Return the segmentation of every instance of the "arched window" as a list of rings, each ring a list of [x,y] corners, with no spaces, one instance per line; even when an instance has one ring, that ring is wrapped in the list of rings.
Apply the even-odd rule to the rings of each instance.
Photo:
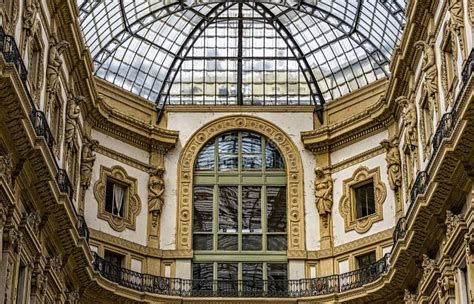
[[[244,131],[236,131],[223,134],[211,140],[202,148],[195,163],[193,203],[193,246],[194,252],[193,277],[199,284],[194,287],[200,290],[218,291],[227,290],[233,292],[255,292],[282,288],[283,281],[287,279],[287,196],[285,164],[279,151],[271,141],[261,135]],[[218,280],[218,284],[212,284],[211,280]]]

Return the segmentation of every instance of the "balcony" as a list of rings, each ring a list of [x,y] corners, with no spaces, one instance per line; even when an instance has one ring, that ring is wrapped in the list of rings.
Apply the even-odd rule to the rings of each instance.
[[[373,282],[380,278],[387,272],[389,255],[385,255],[382,259],[365,268],[338,275],[333,275],[311,279],[289,280],[264,280],[254,281],[232,280],[198,280],[174,278],[169,278],[140,273],[124,268],[105,260],[97,254],[93,253],[94,258],[93,267],[103,277],[121,286],[133,289],[142,292],[146,292],[161,295],[181,297],[243,297],[294,298],[319,296],[342,292],[354,289]]]

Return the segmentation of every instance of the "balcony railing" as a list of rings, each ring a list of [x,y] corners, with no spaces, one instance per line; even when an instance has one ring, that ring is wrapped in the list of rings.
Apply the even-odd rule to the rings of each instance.
[[[84,238],[88,243],[89,239],[89,230],[85,220],[84,216],[80,215],[78,215],[78,219],[77,228],[79,235],[80,236]]]
[[[341,292],[357,288],[377,280],[388,270],[388,255],[367,267],[339,275],[333,275],[311,279],[289,280],[212,280],[192,279],[168,278],[135,272],[112,263],[93,253],[94,257],[93,267],[103,277],[122,286],[139,291],[171,296],[188,297],[302,297],[323,295]]]

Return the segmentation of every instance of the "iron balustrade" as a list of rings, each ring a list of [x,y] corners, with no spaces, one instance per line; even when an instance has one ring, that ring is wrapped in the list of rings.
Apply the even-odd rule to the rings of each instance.
[[[85,220],[84,216],[80,215],[78,215],[77,229],[79,234],[79,236],[83,237],[88,243],[89,240],[89,230]]]
[[[323,295],[341,292],[353,289],[375,281],[387,272],[389,266],[388,262],[389,256],[388,254],[378,261],[364,268],[339,275],[333,275],[311,279],[289,280],[218,280],[169,278],[136,272],[122,267],[100,257],[97,253],[93,253],[94,259],[93,264],[94,270],[99,272],[101,276],[124,287],[130,288],[138,291],[170,296],[189,297],[289,297],[303,297]]]
[[[27,80],[28,78],[28,72],[25,66],[20,53],[13,36],[6,34],[0,25],[0,50],[6,62],[13,64],[18,73],[25,90],[27,98],[32,108],[30,115],[30,119],[36,134],[38,136],[44,137],[53,159],[57,170],[58,170],[56,178],[60,191],[67,194],[72,203],[73,200],[73,187],[65,171],[59,168],[54,152],[54,147],[55,141],[45,115],[42,111],[37,110],[30,93]],[[76,212],[74,205],[72,205],[73,210]]]
[[[437,128],[432,140],[432,148],[433,146],[432,155],[434,156],[437,152],[440,146],[443,139],[448,137],[451,135],[453,128],[456,123],[457,117],[455,108],[452,111],[444,114]],[[431,160],[435,158],[433,157],[430,160],[431,163]]]
[[[470,76],[474,70],[474,49],[471,49],[471,51],[467,59],[462,71],[461,76],[462,82],[464,86],[470,78]]]
[[[406,217],[401,217],[398,221],[396,225],[395,229],[393,233],[393,244],[396,244],[398,240],[404,238],[406,234]]]

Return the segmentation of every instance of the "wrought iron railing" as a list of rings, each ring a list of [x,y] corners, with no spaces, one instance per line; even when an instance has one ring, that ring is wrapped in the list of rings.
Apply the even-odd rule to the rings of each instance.
[[[398,240],[399,240],[405,237],[406,233],[406,217],[401,217],[398,221],[396,225],[395,229],[393,233],[393,244],[396,244]]]
[[[66,172],[60,169],[54,153],[54,147],[55,141],[45,115],[42,111],[37,110],[28,88],[27,78],[28,80],[28,72],[24,64],[20,53],[13,37],[6,34],[0,25],[0,50],[6,62],[12,63],[17,71],[21,81],[23,83],[27,98],[32,108],[30,115],[30,119],[35,131],[36,135],[44,138],[54,160],[58,172],[56,177],[61,192],[66,193],[72,202],[73,198],[73,189]]]
[[[461,75],[462,83],[465,85],[469,79],[470,75],[473,73],[474,69],[474,49],[471,49],[471,51],[468,57],[461,73]]]
[[[337,293],[357,288],[377,280],[388,270],[388,255],[367,267],[339,275],[333,275],[311,279],[289,280],[211,280],[168,278],[140,273],[122,267],[104,259],[93,252],[94,258],[93,267],[103,277],[122,286],[143,292],[153,293],[163,295],[186,297],[289,297],[305,297]]]
[[[78,215],[77,229],[79,234],[79,236],[83,237],[88,243],[89,239],[89,230],[85,220],[84,216],[80,215]]]
[[[437,152],[441,144],[443,139],[451,136],[453,129],[457,119],[457,114],[455,108],[450,112],[446,113],[443,115],[434,135],[432,141],[432,155],[434,156]],[[434,159],[433,156],[430,160]]]

